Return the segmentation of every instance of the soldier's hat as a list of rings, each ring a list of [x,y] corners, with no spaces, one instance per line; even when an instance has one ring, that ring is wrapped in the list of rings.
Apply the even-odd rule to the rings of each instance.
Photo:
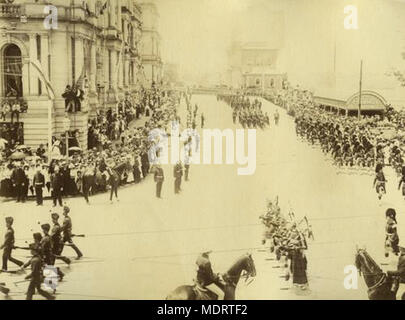
[[[59,218],[59,214],[57,213],[52,213],[51,215],[52,219],[58,219]]]
[[[36,232],[38,233],[33,233],[33,239],[36,241],[40,241],[42,240],[42,236],[41,233]]]
[[[49,231],[50,229],[50,224],[46,223],[47,224],[42,224],[41,227],[42,230],[45,231]]]
[[[395,219],[396,217],[396,213],[395,209],[391,208],[388,208],[386,211],[386,217],[390,217]]]
[[[11,217],[6,217],[5,219],[6,223],[13,223],[14,219]]]

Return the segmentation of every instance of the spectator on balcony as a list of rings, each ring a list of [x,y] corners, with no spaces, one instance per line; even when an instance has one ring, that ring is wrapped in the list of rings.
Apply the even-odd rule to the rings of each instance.
[[[65,111],[68,112],[75,112],[75,111],[74,93],[70,85],[67,85],[63,94],[62,95],[62,96],[65,100]]]
[[[21,111],[21,107],[20,103],[18,99],[15,99],[13,103],[11,109],[11,123],[15,122],[14,121],[14,116],[16,116],[17,122],[18,124],[19,120],[19,116]]]
[[[40,144],[36,151],[36,155],[41,158],[43,159],[45,158],[46,150],[47,149],[45,149],[43,144]]]
[[[8,101],[6,100],[5,100],[2,105],[1,108],[1,117],[4,122],[6,121],[6,117],[9,112],[11,111],[11,107]]]

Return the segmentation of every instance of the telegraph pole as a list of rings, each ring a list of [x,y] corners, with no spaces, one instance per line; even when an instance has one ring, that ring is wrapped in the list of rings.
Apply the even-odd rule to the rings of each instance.
[[[361,60],[360,69],[360,74],[359,91],[359,97],[358,114],[358,120],[360,120],[361,114],[362,95],[362,87],[363,69],[363,60]]]

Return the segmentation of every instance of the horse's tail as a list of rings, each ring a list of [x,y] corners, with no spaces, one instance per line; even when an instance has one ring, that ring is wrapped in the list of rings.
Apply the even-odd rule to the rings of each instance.
[[[192,286],[180,286],[168,295],[165,300],[196,300],[196,295],[194,291]]]

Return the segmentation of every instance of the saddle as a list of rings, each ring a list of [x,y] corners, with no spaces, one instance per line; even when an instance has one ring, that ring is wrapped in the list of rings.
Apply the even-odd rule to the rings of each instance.
[[[198,282],[194,280],[195,285],[194,285],[193,289],[195,292],[196,296],[196,300],[218,300],[218,296],[206,288],[202,287]]]

